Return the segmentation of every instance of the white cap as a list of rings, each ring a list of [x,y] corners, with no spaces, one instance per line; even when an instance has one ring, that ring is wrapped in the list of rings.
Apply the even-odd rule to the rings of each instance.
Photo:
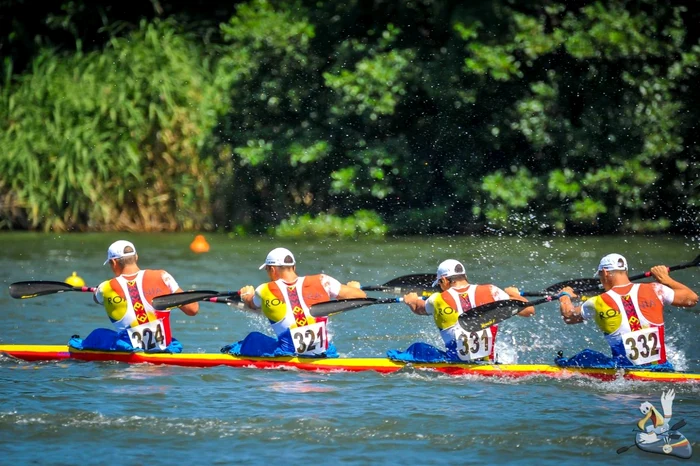
[[[125,257],[132,256],[136,255],[136,249],[134,245],[130,242],[125,240],[118,240],[111,245],[108,250],[107,259],[103,265],[107,265],[111,259],[119,259]],[[131,248],[131,252],[124,252],[127,247]]]
[[[446,260],[439,264],[436,275],[436,279],[432,285],[433,287],[437,286],[441,278],[459,275],[466,275],[466,271],[463,265],[458,261],[451,259]]]
[[[627,261],[623,256],[619,254],[613,253],[614,254],[609,254],[603,257],[600,262],[595,275],[597,277],[602,270],[613,271],[622,271],[620,270],[628,271],[628,265]]]
[[[267,256],[264,264],[259,267],[260,270],[268,266],[292,266],[296,264],[295,259],[292,253],[288,249],[284,248],[276,248],[269,252]]]

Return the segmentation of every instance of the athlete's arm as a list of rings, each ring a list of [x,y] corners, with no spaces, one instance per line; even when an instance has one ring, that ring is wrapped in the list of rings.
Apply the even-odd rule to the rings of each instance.
[[[418,315],[428,315],[426,309],[426,305],[427,301],[424,300],[415,293],[411,293],[404,295],[403,300],[406,305],[410,308],[412,312]]]
[[[508,287],[503,290],[507,295],[509,299],[517,300],[523,302],[528,302],[528,300],[520,294],[519,290],[515,287]],[[520,311],[517,315],[523,317],[530,317],[535,315],[535,310],[534,306],[529,306]]]
[[[245,305],[247,310],[259,310],[261,306],[262,302],[258,297],[258,303],[256,303],[256,289],[252,286],[248,285],[243,287],[239,290],[240,296],[242,301]]]
[[[179,309],[184,313],[189,316],[194,316],[198,313],[199,307],[199,303],[197,302],[193,302],[195,303],[192,303],[180,306]],[[176,293],[180,293],[184,291],[180,288],[176,289]]]
[[[352,281],[345,285],[341,284],[340,289],[337,295],[337,299],[344,299],[363,298],[367,297],[366,293],[360,289],[360,282]]]
[[[559,298],[560,308],[560,312],[565,323],[570,324],[576,324],[584,322],[582,306],[574,306],[571,300],[572,297],[576,297],[576,295],[571,287],[566,287],[559,291],[567,293],[571,296],[564,295]]]
[[[104,293],[103,288],[109,281],[109,280],[101,283],[97,286],[93,294],[93,299],[95,303],[100,305],[104,305]]]
[[[670,288],[674,291],[674,298],[671,304],[678,307],[694,307],[698,302],[698,296],[695,292],[685,285],[671,278],[668,272],[668,268],[662,264],[651,268],[651,273],[658,282]]]
[[[183,291],[173,277],[168,272],[163,270],[161,273],[161,278],[164,283],[172,293],[182,293]],[[184,313],[189,316],[195,316],[198,312],[200,303],[196,302],[180,306],[179,309]]]

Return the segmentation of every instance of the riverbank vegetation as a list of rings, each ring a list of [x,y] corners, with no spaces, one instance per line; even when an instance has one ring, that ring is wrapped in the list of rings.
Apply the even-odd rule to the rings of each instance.
[[[19,20],[6,24],[0,37],[3,79],[0,101],[0,228],[42,230],[211,230],[288,235],[336,234],[534,232],[549,233],[696,232],[700,210],[699,103],[700,42],[697,27],[700,9],[693,1],[552,1],[516,2],[399,1],[313,2],[302,0],[215,2],[205,11],[188,4],[152,2],[125,13],[112,1],[74,1],[38,7],[18,0],[4,3]]]

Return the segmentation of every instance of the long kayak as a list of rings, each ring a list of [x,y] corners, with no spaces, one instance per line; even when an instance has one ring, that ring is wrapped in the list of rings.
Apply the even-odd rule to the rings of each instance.
[[[569,378],[577,376],[589,377],[604,381],[610,381],[623,378],[631,380],[669,383],[700,383],[700,374],[681,372],[659,372],[640,370],[605,369],[583,368],[562,368],[554,365],[540,364],[473,364],[451,363],[404,363],[384,358],[341,358],[321,359],[290,357],[263,358],[259,357],[242,357],[217,353],[208,354],[186,353],[181,354],[76,350],[65,345],[0,345],[0,354],[27,361],[77,360],[84,361],[109,361],[136,364],[148,363],[158,365],[168,365],[194,367],[210,367],[219,366],[242,367],[262,369],[292,369],[308,371],[337,372],[345,371],[349,372],[372,371],[383,373],[392,373],[408,367],[417,370],[430,371],[459,376],[468,375],[507,378],[518,378],[532,376],[541,376],[555,378]]]

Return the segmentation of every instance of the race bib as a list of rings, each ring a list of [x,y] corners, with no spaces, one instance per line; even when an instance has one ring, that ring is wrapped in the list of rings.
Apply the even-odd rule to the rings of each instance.
[[[297,354],[302,355],[320,355],[328,350],[328,340],[325,320],[320,320],[313,324],[310,324],[290,329],[291,334]]]
[[[643,329],[623,334],[622,339],[625,347],[627,358],[635,365],[641,365],[650,363],[661,360],[661,344],[657,326]]]
[[[483,358],[489,356],[492,352],[494,340],[493,335],[490,329],[486,329],[474,332],[467,332],[460,328],[458,328],[455,335],[457,354],[460,360],[466,361],[470,361]]]
[[[165,335],[163,327],[163,323],[162,319],[158,319],[158,320],[147,322],[138,326],[127,328],[127,332],[129,336],[131,343],[134,348],[140,348],[146,351],[158,349],[159,350],[165,350],[167,346],[165,339]]]

